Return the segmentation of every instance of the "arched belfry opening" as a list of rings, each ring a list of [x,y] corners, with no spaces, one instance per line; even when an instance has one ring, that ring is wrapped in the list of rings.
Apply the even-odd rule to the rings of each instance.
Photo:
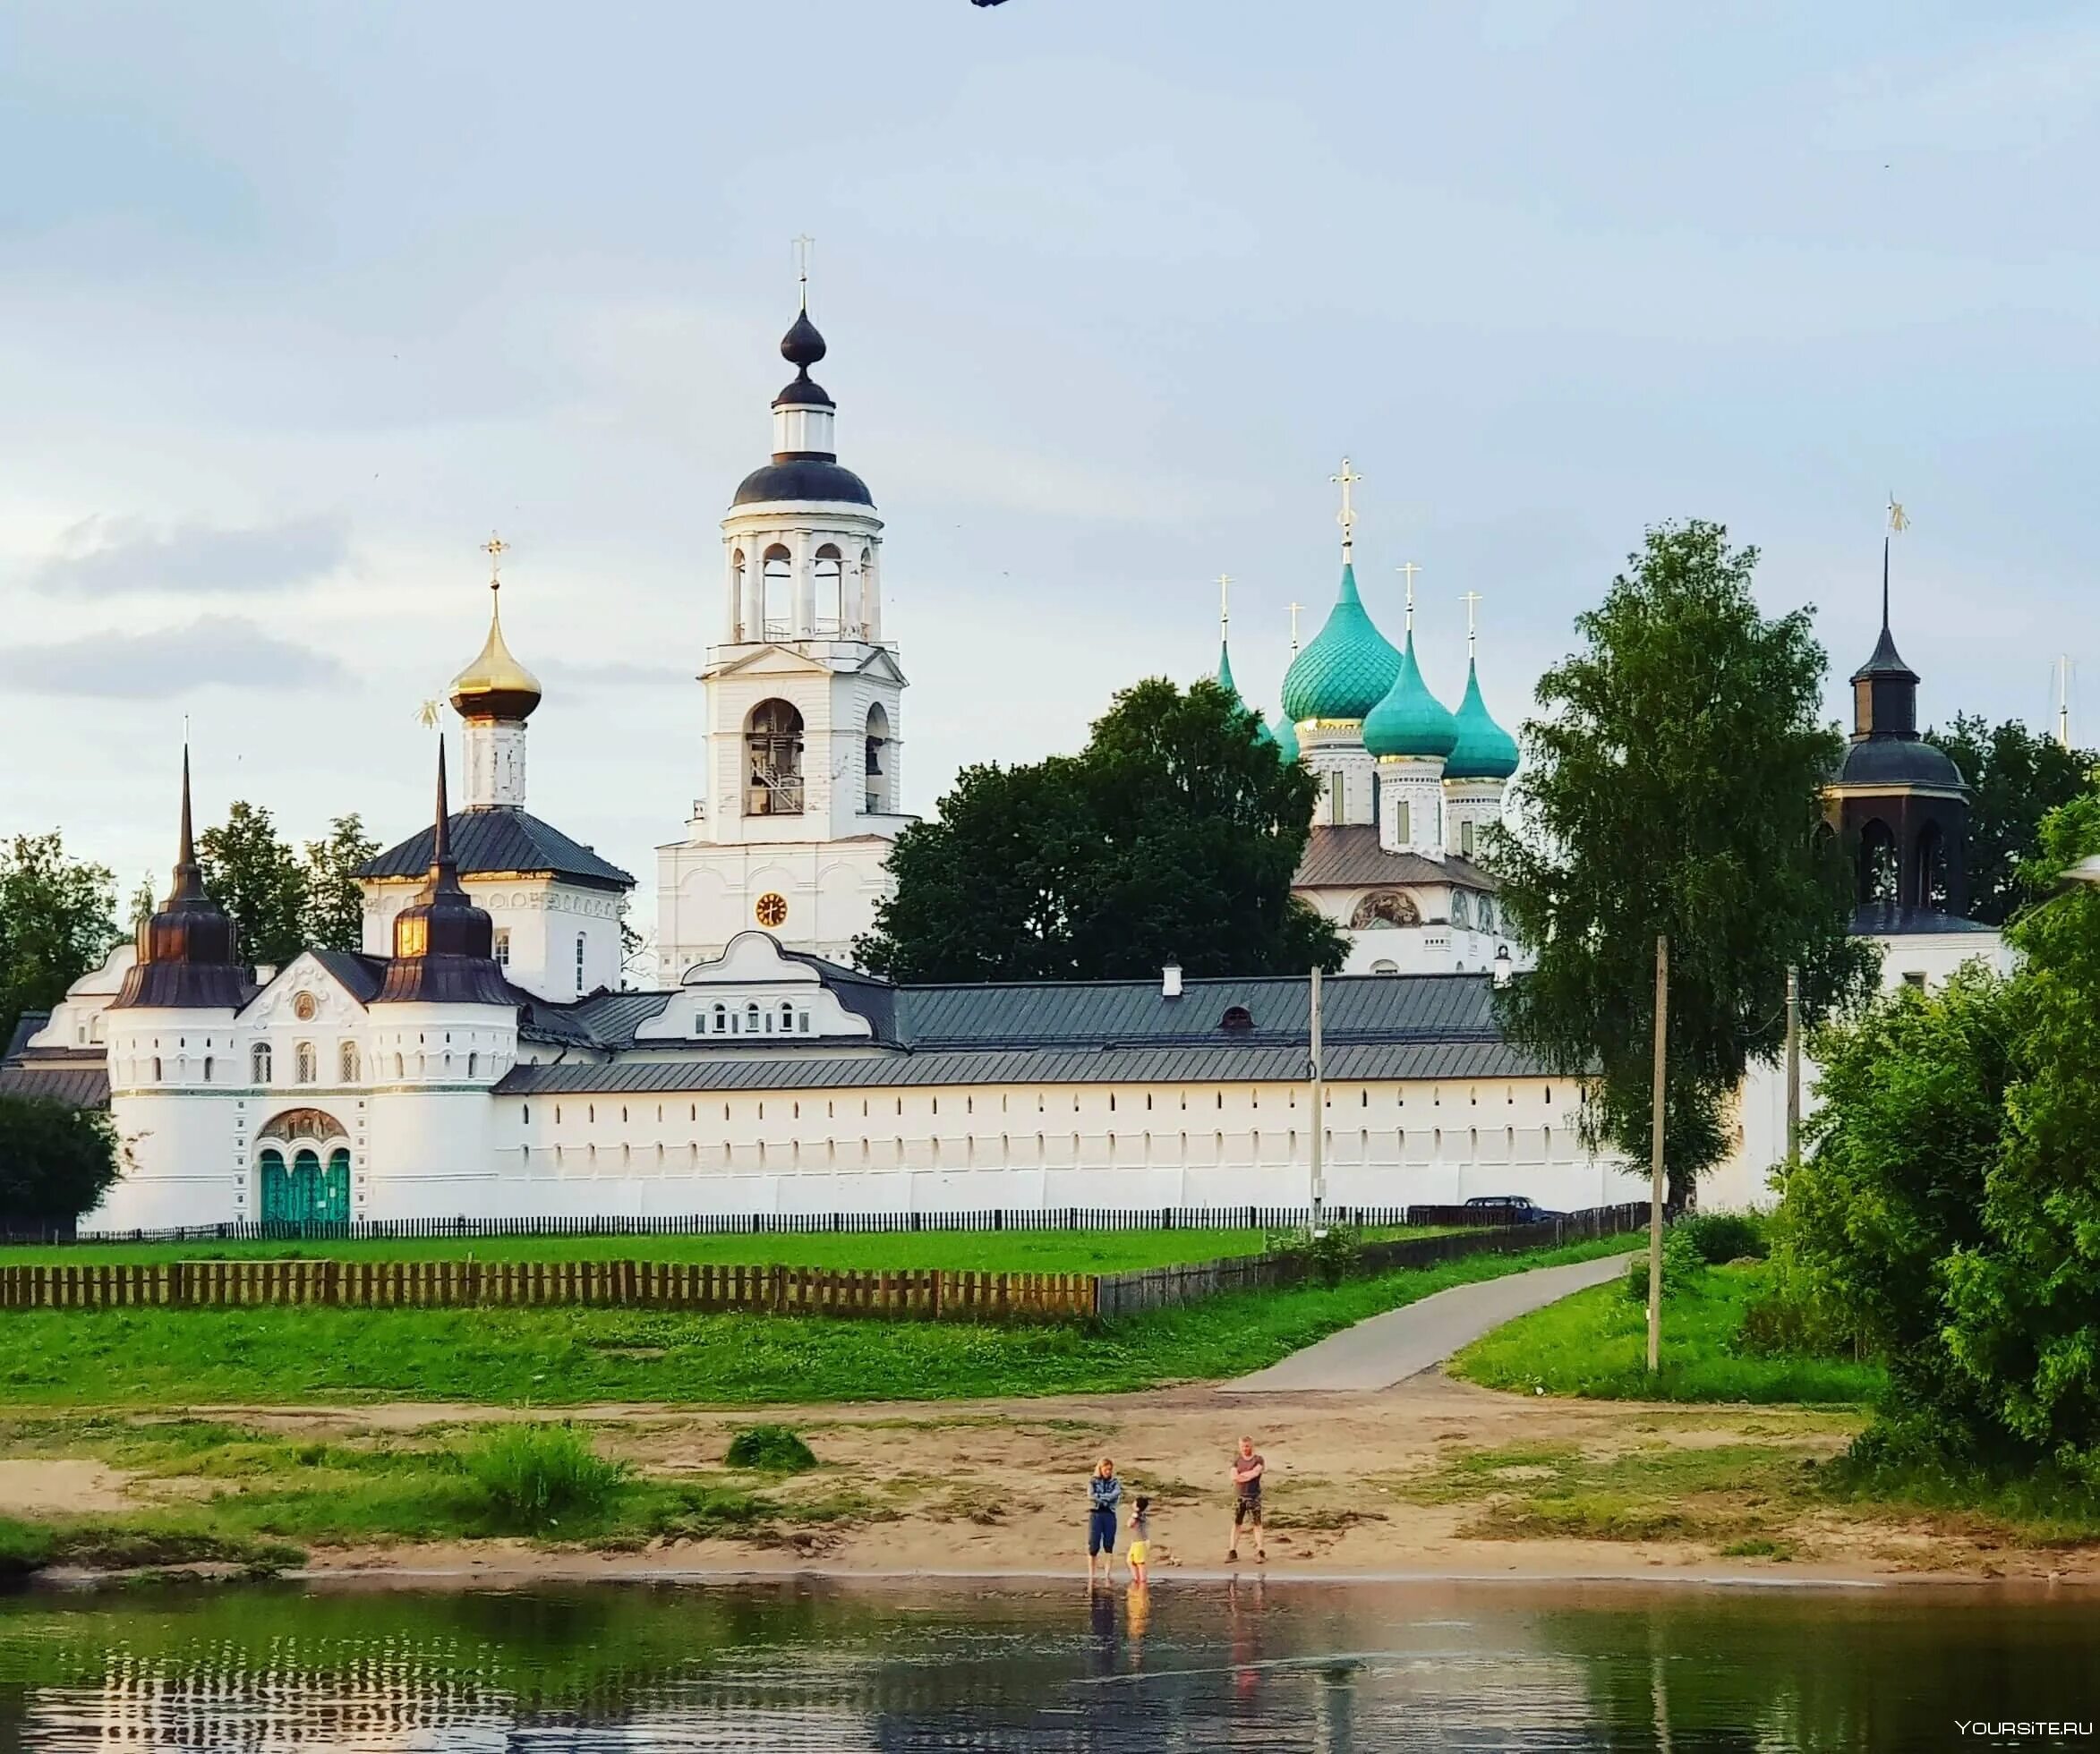
[[[1868,821],[1860,828],[1857,855],[1857,899],[1862,905],[1885,905],[1899,902],[1900,890],[1900,870],[1894,835],[1888,823],[1877,817]]]
[[[765,550],[763,562],[762,602],[763,639],[772,641],[790,639],[794,633],[794,587],[792,558],[785,545],[775,544]]]
[[[826,543],[818,548],[814,559],[813,577],[815,625],[813,631],[820,636],[841,637],[847,632],[842,557],[837,544]]]
[[[870,814],[886,814],[893,812],[890,719],[884,707],[878,702],[869,707],[866,725],[865,745],[865,811]]]
[[[750,713],[746,733],[747,781],[744,813],[755,816],[800,815],[804,810],[804,720],[798,708],[785,700],[772,698],[760,702]]]

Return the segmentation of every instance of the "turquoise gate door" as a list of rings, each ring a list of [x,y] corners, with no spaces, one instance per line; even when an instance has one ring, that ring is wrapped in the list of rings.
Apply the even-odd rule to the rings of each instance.
[[[295,1138],[339,1131],[326,1117],[310,1110],[271,1123],[266,1133],[281,1143],[266,1144],[258,1153],[259,1188],[258,1211],[262,1222],[300,1227],[345,1223],[350,1217],[351,1152],[346,1145],[337,1145],[329,1150],[325,1163],[319,1149],[310,1144],[296,1146],[287,1165],[284,1148]]]

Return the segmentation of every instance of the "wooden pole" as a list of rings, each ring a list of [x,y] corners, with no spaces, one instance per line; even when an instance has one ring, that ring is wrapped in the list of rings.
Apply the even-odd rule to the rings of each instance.
[[[1668,934],[1659,934],[1656,942],[1652,1103],[1651,1218],[1647,1341],[1647,1371],[1652,1375],[1659,1372],[1662,1262],[1662,1223],[1665,1193],[1664,1137],[1665,1134],[1668,969]]]
[[[1324,1091],[1322,1053],[1322,972],[1317,966],[1311,970],[1310,1025],[1310,1094],[1312,1110],[1310,1158],[1310,1232],[1316,1238],[1321,1233],[1324,1205]]]
[[[1790,964],[1786,974],[1786,1164],[1788,1174],[1798,1166],[1801,1112],[1800,1103],[1800,1023],[1798,969]]]

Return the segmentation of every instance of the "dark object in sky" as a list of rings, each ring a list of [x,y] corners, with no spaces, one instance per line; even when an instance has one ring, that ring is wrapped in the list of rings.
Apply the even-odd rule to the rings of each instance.
[[[972,0],[973,4],[982,7],[1003,4],[1003,0]]]

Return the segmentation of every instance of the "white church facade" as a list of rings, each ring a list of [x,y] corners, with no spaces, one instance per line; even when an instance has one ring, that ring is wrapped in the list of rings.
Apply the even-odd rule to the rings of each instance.
[[[1362,609],[1347,551],[1335,614],[1291,666],[1280,757],[1306,759],[1323,777],[1321,813],[1299,890],[1354,928],[1351,970],[1325,983],[1325,1112],[1310,1111],[1308,979],[1185,980],[1171,967],[1147,980],[976,985],[899,985],[848,966],[853,940],[873,924],[901,812],[903,668],[882,624],[880,523],[865,484],[836,462],[832,398],[808,378],[824,346],[805,311],[781,345],[798,376],[773,403],[773,459],[745,481],[725,521],[721,611],[707,660],[702,789],[682,839],[658,849],[658,984],[622,991],[623,932],[635,878],[527,811],[525,740],[542,691],[511,651],[495,604],[482,652],[455,678],[465,807],[451,810],[441,738],[432,823],[366,864],[361,949],[310,950],[274,970],[243,963],[230,917],[206,891],[192,845],[187,752],[174,884],[160,910],[47,1017],[26,1017],[0,1069],[0,1088],[108,1104],[122,1144],[123,1176],[83,1228],[115,1231],[242,1223],[1304,1205],[1319,1126],[1330,1203],[1387,1207],[1515,1192],[1562,1209],[1628,1198],[1637,1183],[1583,1147],[1575,1123],[1580,1093],[1502,1040],[1492,996],[1515,959],[1494,912],[1494,880],[1469,857],[1515,760],[1472,684],[1456,715],[1430,697],[1413,648],[1387,644]]]

